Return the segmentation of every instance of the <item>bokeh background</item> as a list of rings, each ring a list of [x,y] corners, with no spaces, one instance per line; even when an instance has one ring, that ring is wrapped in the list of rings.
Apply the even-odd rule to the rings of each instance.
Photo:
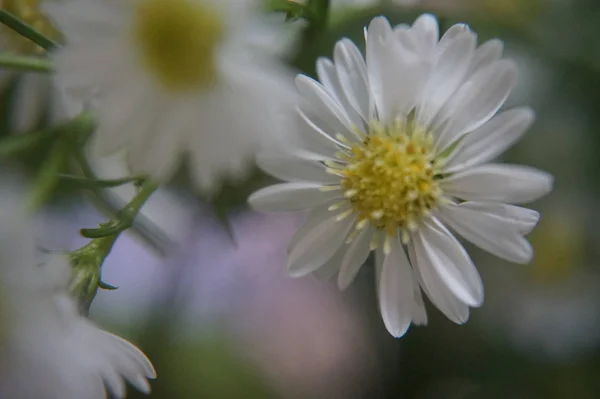
[[[373,268],[365,267],[347,292],[338,292],[334,282],[321,282],[311,278],[291,279],[285,272],[285,246],[303,217],[298,214],[267,216],[250,212],[243,202],[249,192],[270,180],[257,172],[246,182],[230,182],[215,199],[200,198],[186,190],[186,171],[149,201],[134,231],[120,239],[103,267],[102,280],[119,288],[115,291],[100,291],[91,309],[92,319],[138,344],[153,360],[160,376],[153,384],[152,398],[417,398],[421,399],[504,398],[584,399],[600,397],[600,174],[600,2],[596,0],[433,0],[411,1],[335,1],[327,30],[301,38],[290,62],[302,72],[313,75],[316,56],[330,56],[336,39],[350,37],[362,46],[362,28],[373,16],[384,14],[394,23],[411,22],[423,11],[436,13],[443,29],[457,22],[468,22],[483,41],[496,36],[506,41],[506,53],[520,65],[520,81],[507,106],[530,103],[538,117],[529,134],[504,156],[506,161],[529,164],[549,171],[557,177],[554,193],[532,206],[543,214],[538,228],[529,236],[537,252],[531,265],[514,265],[469,247],[485,282],[486,300],[482,308],[472,310],[468,324],[455,326],[429,304],[429,327],[412,327],[403,339],[397,340],[387,334],[376,309]],[[74,249],[86,243],[77,231],[105,220],[82,191],[62,183],[39,218],[39,241],[50,249]],[[53,121],[51,92],[40,76],[5,76],[0,76],[2,95],[1,133],[6,135],[40,128]],[[20,160],[32,176],[43,164],[52,143],[42,143]],[[95,161],[94,166],[102,177],[119,177],[123,172],[118,159]],[[107,199],[116,205],[134,191],[130,186],[106,191]],[[143,397],[132,390],[130,398]]]

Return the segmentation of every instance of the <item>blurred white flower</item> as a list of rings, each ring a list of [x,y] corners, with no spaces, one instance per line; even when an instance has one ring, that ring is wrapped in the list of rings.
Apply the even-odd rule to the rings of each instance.
[[[126,149],[132,173],[148,174],[157,179],[166,180],[189,154],[192,178],[203,191],[214,191],[221,176],[241,177],[247,170],[256,150],[262,142],[271,140],[286,128],[280,113],[293,100],[295,92],[290,82],[287,67],[277,58],[288,46],[287,33],[282,22],[260,17],[258,4],[251,0],[136,0],[121,1],[99,0],[70,0],[48,10],[65,35],[67,44],[55,54],[58,83],[71,95],[92,100],[99,124],[94,147],[103,155]]]
[[[50,76],[42,73],[19,73],[13,70],[0,70],[0,93],[5,93],[11,83],[18,79],[13,94],[8,121],[9,132],[19,133],[33,131],[43,118],[49,103],[52,84]],[[54,39],[58,38],[59,34],[40,8],[42,0],[3,0],[2,9],[11,13],[32,26],[42,33]],[[46,51],[28,39],[23,37],[4,25],[0,25],[0,51],[28,55],[43,55]],[[60,0],[45,0],[55,2]]]
[[[250,204],[260,211],[277,212],[312,209],[307,220],[290,243],[288,266],[291,276],[301,276],[315,272],[338,272],[338,285],[342,290],[350,284],[371,251],[376,249],[377,282],[381,315],[390,333],[398,337],[403,335],[411,323],[424,324],[427,320],[419,286],[442,312],[454,322],[463,324],[468,318],[470,306],[480,306],[483,301],[483,286],[478,272],[466,251],[445,224],[476,245],[498,256],[514,262],[525,263],[532,258],[532,249],[524,237],[537,223],[539,214],[532,210],[508,204],[530,202],[548,193],[552,185],[552,176],[529,167],[488,163],[517,141],[533,121],[533,112],[528,108],[511,109],[495,115],[507,98],[516,81],[516,67],[513,62],[501,59],[503,44],[495,39],[477,47],[475,34],[464,24],[453,25],[438,41],[438,26],[435,17],[425,14],[411,26],[402,25],[392,28],[384,17],[374,18],[366,32],[366,59],[348,38],[337,42],[333,61],[323,58],[317,61],[317,72],[321,83],[302,75],[296,79],[296,85],[305,102],[297,111],[304,124],[298,141],[283,153],[265,153],[259,157],[259,164],[265,171],[287,182],[262,189],[250,196]]]
[[[125,396],[125,379],[142,392],[148,393],[151,389],[146,378],[155,378],[156,374],[150,362],[140,350],[125,340],[100,329],[79,314],[75,302],[66,294],[72,269],[65,255],[47,254],[41,263],[36,257],[34,240],[28,218],[22,211],[19,197],[7,192],[2,195],[2,211],[0,215],[0,292],[2,296],[2,334],[0,349],[0,397],[13,398],[105,398],[107,391],[119,399]],[[7,186],[3,183],[3,190],[8,190]]]

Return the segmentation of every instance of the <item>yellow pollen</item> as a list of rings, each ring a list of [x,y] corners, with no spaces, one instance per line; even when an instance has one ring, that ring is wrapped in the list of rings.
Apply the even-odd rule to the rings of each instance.
[[[0,1],[2,9],[14,15],[44,35],[55,40],[60,40],[60,33],[51,23],[49,19],[43,14],[40,8],[41,0],[5,0]],[[46,50],[7,27],[0,24],[0,35],[7,38],[7,50],[21,54],[27,54],[42,55]]]
[[[133,28],[134,39],[138,45],[142,62],[165,89],[176,92],[209,87],[217,80],[216,50],[225,33],[224,21],[218,10],[209,4],[193,0],[143,0],[136,7]]]
[[[440,169],[434,156],[432,135],[413,125],[398,120],[389,127],[384,127],[376,122],[370,124],[370,135],[361,143],[353,144],[345,159],[347,166],[341,170],[342,178],[340,185],[358,218],[363,223],[370,222],[375,228],[385,231],[389,236],[394,235],[398,229],[402,231],[403,240],[407,240],[407,232],[415,229],[418,222],[440,203],[442,192],[439,185]]]

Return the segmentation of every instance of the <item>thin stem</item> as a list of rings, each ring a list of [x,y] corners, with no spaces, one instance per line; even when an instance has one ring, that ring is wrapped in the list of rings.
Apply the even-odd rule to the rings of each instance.
[[[135,219],[141,208],[147,200],[158,187],[157,184],[146,179],[142,184],[138,192],[133,198],[122,210],[118,212],[115,218],[95,229],[82,229],[81,233],[84,237],[91,238],[99,238],[114,235],[118,235],[124,231],[132,227]]]
[[[125,184],[132,183],[138,183],[143,182],[144,178],[140,176],[128,177],[117,179],[93,179],[65,174],[61,174],[60,177],[62,179],[79,185],[85,188],[93,189],[93,187],[110,188],[117,187]]]
[[[44,35],[31,26],[5,10],[0,10],[0,22],[23,36],[27,38],[46,50],[50,50],[59,47],[59,44],[50,38]]]
[[[46,73],[51,73],[54,69],[50,60],[42,57],[27,56],[15,55],[17,54],[0,53],[0,67],[7,69],[17,69],[23,71]]]
[[[151,195],[155,192],[159,185],[148,179],[142,183],[138,192],[131,201],[127,204],[123,210],[119,212],[118,216],[120,220],[130,227],[142,207]]]
[[[143,240],[160,255],[164,255],[167,252],[171,240],[149,219],[142,214],[137,217],[131,229],[133,233]],[[94,194],[90,198],[97,208],[104,214],[113,219],[117,217],[118,209],[121,205],[117,204],[121,201],[109,192],[104,192],[101,187],[96,186],[92,186],[88,189]],[[85,179],[92,180],[99,180],[90,165],[81,149],[74,153],[75,160]],[[88,231],[97,229],[84,229],[81,233],[93,239],[94,232],[88,235]]]

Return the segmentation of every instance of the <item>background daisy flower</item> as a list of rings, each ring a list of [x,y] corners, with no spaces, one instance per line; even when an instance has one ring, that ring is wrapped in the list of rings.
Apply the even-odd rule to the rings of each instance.
[[[72,0],[55,7],[49,7],[49,11],[65,35],[66,45],[55,54],[58,82],[71,95],[91,101],[100,126],[95,136],[95,148],[99,153],[108,154],[122,150],[127,152],[132,173],[149,175],[160,180],[168,179],[184,158],[188,158],[192,176],[199,188],[213,192],[222,176],[240,177],[244,175],[257,147],[283,130],[285,120],[279,114],[294,97],[287,69],[278,57],[287,47],[287,35],[282,24],[260,17],[257,3],[250,0],[131,0],[124,1],[96,0]]]
[[[282,154],[264,153],[258,162],[265,171],[286,182],[259,190],[249,198],[250,205],[261,211],[278,212],[311,209],[309,216],[290,243],[288,265],[290,275],[299,276],[325,270],[335,273],[341,290],[349,285],[368,256],[374,249],[380,310],[388,331],[395,337],[403,336],[411,323],[424,324],[427,320],[420,290],[451,320],[460,324],[468,319],[470,307],[480,306],[483,301],[483,285],[477,270],[464,248],[447,227],[486,251],[514,262],[528,263],[532,256],[532,248],[523,236],[533,229],[540,217],[536,211],[514,205],[533,201],[551,191],[552,177],[544,172],[525,166],[489,163],[520,138],[534,120],[534,113],[528,108],[515,108],[498,113],[516,82],[516,65],[502,58],[503,42],[491,40],[477,47],[477,36],[464,24],[453,25],[440,39],[436,18],[425,13],[412,26],[400,25],[392,28],[384,17],[374,18],[366,31],[366,56],[348,39],[336,43],[333,62],[322,57],[317,64],[319,82],[301,74],[295,81],[304,103],[297,109],[304,128],[295,145]]]

